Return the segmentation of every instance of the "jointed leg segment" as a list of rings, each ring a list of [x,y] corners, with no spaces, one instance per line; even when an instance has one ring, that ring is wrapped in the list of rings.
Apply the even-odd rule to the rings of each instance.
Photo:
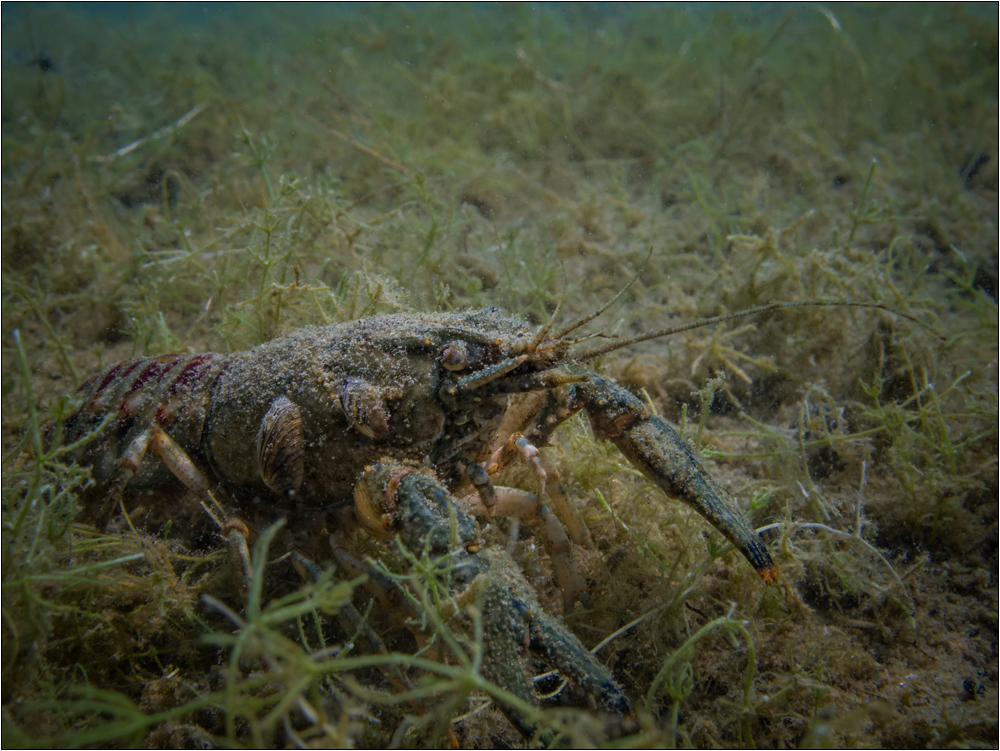
[[[562,511],[564,520],[568,517],[582,540],[589,540],[589,533],[562,490],[561,482],[549,487],[548,476],[539,450],[520,433],[514,433],[502,447],[493,453],[485,468],[475,462],[469,465],[468,474],[479,496],[466,498],[467,505],[473,514],[491,516],[498,515],[512,519],[511,540],[507,550],[509,554],[517,536],[521,520],[539,519],[545,547],[552,561],[556,578],[562,590],[566,612],[572,612],[574,602],[579,601],[589,608],[591,604],[584,580],[573,558],[570,541],[559,520],[543,501],[548,485],[550,498],[558,499],[557,508],[564,505],[571,511]],[[539,486],[538,492],[534,495],[519,489],[493,486],[488,478],[518,459],[532,464]]]

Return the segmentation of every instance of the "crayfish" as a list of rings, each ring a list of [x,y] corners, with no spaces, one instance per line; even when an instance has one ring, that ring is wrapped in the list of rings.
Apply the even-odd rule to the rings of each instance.
[[[584,340],[570,335],[605,310],[613,300],[593,314],[553,332],[558,311],[539,329],[492,309],[436,314],[400,313],[296,331],[245,352],[137,358],[121,362],[84,384],[58,438],[69,445],[94,432],[95,437],[75,450],[75,461],[91,466],[97,489],[91,515],[104,520],[118,507],[123,493],[157,488],[177,477],[192,491],[226,540],[236,585],[245,597],[251,567],[247,541],[254,533],[243,517],[328,513],[338,526],[326,530],[342,574],[366,573],[379,591],[377,571],[352,556],[348,540],[352,522],[379,539],[396,538],[417,556],[426,551],[451,558],[443,585],[462,603],[475,596],[483,604],[484,674],[495,684],[530,703],[535,697],[521,661],[510,656],[529,647],[610,713],[628,717],[631,703],[609,673],[558,620],[545,613],[505,553],[480,550],[474,516],[537,519],[567,608],[587,599],[586,584],[574,564],[570,540],[583,544],[590,534],[540,452],[561,423],[583,410],[597,438],[613,442],[626,458],[668,496],[690,505],[727,538],[768,584],[779,577],[767,548],[726,490],[715,480],[686,441],[628,390],[585,368],[589,359],[636,342],[743,315],[802,304],[884,307],[873,303],[778,303],[579,351]],[[528,462],[536,480],[531,490],[495,486],[492,482],[504,465]],[[512,707],[500,706],[521,730],[530,736],[532,724]],[[299,572],[317,570],[314,558],[297,553]]]

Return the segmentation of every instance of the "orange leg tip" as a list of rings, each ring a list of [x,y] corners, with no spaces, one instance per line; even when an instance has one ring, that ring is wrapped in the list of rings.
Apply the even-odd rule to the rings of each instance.
[[[768,566],[758,571],[758,572],[762,579],[767,584],[776,584],[780,576],[779,570],[774,566]]]
[[[236,531],[244,537],[249,539],[250,532],[246,524],[241,519],[229,519],[224,523],[222,530],[223,537],[228,537],[228,534],[232,531]]]

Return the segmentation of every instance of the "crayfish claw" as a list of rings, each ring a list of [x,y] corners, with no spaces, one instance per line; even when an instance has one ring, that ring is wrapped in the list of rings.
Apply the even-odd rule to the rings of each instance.
[[[667,495],[689,505],[726,537],[752,565],[766,583],[777,581],[777,570],[763,541],[740,510],[732,497],[705,468],[692,448],[675,429],[655,415],[650,414],[639,399],[612,381],[593,374],[588,382],[576,387],[596,437],[612,441],[631,463]]]

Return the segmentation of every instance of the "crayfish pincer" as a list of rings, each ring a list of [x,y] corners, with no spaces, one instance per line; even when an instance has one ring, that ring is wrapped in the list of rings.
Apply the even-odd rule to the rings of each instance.
[[[434,556],[443,587],[450,592],[452,608],[475,605],[480,615],[482,635],[482,672],[491,683],[521,701],[521,709],[500,693],[492,697],[498,706],[526,737],[533,737],[535,730],[522,708],[534,704],[534,692],[520,655],[527,649],[547,662],[588,695],[603,711],[626,719],[632,716],[631,703],[606,669],[560,621],[547,614],[524,578],[503,550],[480,550],[475,522],[457,499],[432,476],[407,465],[387,460],[365,470],[354,492],[361,515],[372,511],[371,519],[378,519],[379,532],[398,535],[401,544],[415,555]],[[352,559],[347,567],[362,566],[377,583],[379,572]]]

